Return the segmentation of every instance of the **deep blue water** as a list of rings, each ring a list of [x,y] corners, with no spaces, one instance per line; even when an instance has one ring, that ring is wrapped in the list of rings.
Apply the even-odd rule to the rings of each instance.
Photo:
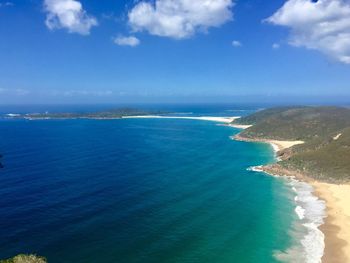
[[[292,191],[285,181],[247,170],[251,166],[272,162],[274,157],[269,145],[233,141],[228,137],[240,131],[205,121],[166,119],[127,119],[123,120],[47,120],[40,121],[0,120],[0,152],[4,155],[3,162],[5,166],[0,172],[0,258],[6,258],[19,253],[36,253],[47,257],[50,263],[135,262],[277,262],[274,254],[278,251],[284,251],[292,245],[293,241],[290,233],[295,217]],[[210,115],[223,115],[234,116],[252,112],[226,108],[213,108],[211,112],[204,107],[202,112],[195,107],[177,108],[177,112]]]

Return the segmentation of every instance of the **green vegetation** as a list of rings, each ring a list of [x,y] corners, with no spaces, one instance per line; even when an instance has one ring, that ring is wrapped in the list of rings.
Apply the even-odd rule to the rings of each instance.
[[[4,260],[0,260],[0,263],[47,263],[46,259],[44,257],[40,257],[35,255],[27,255],[21,254],[12,258]]]
[[[293,109],[295,107],[280,107],[276,108],[271,108],[262,110],[255,113],[241,118],[236,120],[235,123],[236,124],[247,125],[254,125],[261,121],[262,121],[276,114],[278,114],[289,109]]]
[[[257,113],[239,120],[242,123],[254,125],[240,134],[245,137],[254,138],[266,138],[280,140],[308,140],[316,138],[322,138],[334,134],[343,129],[350,126],[350,110],[345,108],[335,107],[295,107],[291,108],[275,108],[261,111]]]
[[[290,107],[288,108],[275,108],[261,111],[241,119],[239,123],[252,124],[253,126],[243,131],[240,135],[245,138],[256,139],[297,140],[302,140],[306,143],[278,152],[282,160],[277,164],[282,167],[300,172],[316,179],[331,182],[350,182],[350,109],[337,107]]]
[[[19,119],[24,119],[22,118],[31,119],[116,119],[128,116],[150,115],[153,114],[164,114],[164,112],[157,111],[155,112],[151,112],[130,108],[117,108],[119,109],[114,109],[106,111],[86,113],[69,113],[71,112],[63,113],[39,113],[23,114],[7,115],[6,118]]]

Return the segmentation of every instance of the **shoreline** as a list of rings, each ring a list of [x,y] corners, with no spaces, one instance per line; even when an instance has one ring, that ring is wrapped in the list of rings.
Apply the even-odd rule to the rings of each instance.
[[[349,202],[350,198],[350,185],[339,185],[320,182],[316,181],[309,182],[316,190],[315,194],[325,201],[327,208],[327,217],[324,224],[320,228],[325,236],[325,251],[321,262],[330,263],[345,263],[350,262],[350,206]]]
[[[283,176],[296,179],[301,182],[304,182],[310,185],[314,190],[312,194],[320,200],[325,201],[325,211],[326,213],[322,223],[316,228],[324,234],[324,247],[323,254],[321,258],[321,263],[346,263],[350,262],[350,193],[350,184],[334,184],[317,181],[297,171],[292,171],[281,167],[276,163],[280,160],[276,157],[277,162],[273,164],[264,166],[252,167],[252,170],[260,172],[264,172],[273,176]],[[301,141],[282,141],[262,139],[256,139],[244,138],[238,134],[230,138],[238,141],[257,142],[267,143],[271,145],[276,155],[277,156],[279,152],[295,145],[305,143]]]
[[[314,195],[325,202],[326,208],[326,216],[322,225],[319,226],[320,231],[324,234],[324,239],[325,247],[321,263],[346,263],[350,262],[350,204],[348,203],[350,199],[350,185],[346,184],[334,184],[318,181],[296,171],[292,171],[279,167],[275,164],[267,166],[261,166],[259,171],[264,172],[273,176],[283,176],[291,178],[295,178],[300,181],[307,183],[314,188]]]

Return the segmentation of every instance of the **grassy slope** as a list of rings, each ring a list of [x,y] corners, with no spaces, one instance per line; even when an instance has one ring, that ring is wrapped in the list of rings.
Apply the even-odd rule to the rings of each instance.
[[[277,108],[270,110],[258,112],[259,117],[263,115],[265,117],[252,124],[255,125],[241,133],[243,136],[255,138],[266,138],[284,140],[310,140],[316,138],[322,138],[350,126],[350,110],[344,108],[330,107],[302,107],[298,108]]]
[[[294,107],[278,107],[274,108],[271,108],[262,110],[255,113],[241,118],[236,120],[235,123],[245,125],[254,125],[261,121],[265,120],[265,119],[274,115],[274,114],[278,114],[286,110],[296,108]]]
[[[280,163],[284,167],[297,169],[306,173],[314,178],[322,180],[335,182],[350,181],[350,128],[347,128],[340,132],[342,135],[336,140],[329,138],[323,141],[317,146],[312,141],[309,146],[307,144],[301,147],[295,147],[292,156]]]
[[[295,169],[303,172],[312,177],[327,181],[337,182],[350,181],[350,110],[345,108],[331,107],[300,107],[296,108],[276,108],[262,111],[242,119],[241,123],[254,124],[254,126],[240,133],[243,137],[285,140],[304,140],[305,144],[295,146],[288,150],[284,160],[279,163],[280,165],[290,169]],[[336,140],[332,139],[340,133],[343,134]]]

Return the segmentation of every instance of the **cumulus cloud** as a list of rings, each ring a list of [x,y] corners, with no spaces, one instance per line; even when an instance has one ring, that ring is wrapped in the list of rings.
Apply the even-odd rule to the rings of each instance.
[[[242,45],[243,44],[239,41],[237,40],[233,40],[235,41],[232,41],[232,46],[237,47],[241,47]]]
[[[350,0],[321,0],[317,1],[311,0],[288,0],[278,11],[266,20],[266,21],[275,25],[285,26],[291,29],[289,43],[294,46],[317,50],[341,62],[350,64]]]
[[[273,43],[272,46],[273,49],[279,49],[280,48],[280,44],[276,43]]]
[[[119,36],[113,39],[113,40],[115,44],[123,46],[129,46],[134,47],[140,44],[140,40],[137,38],[133,36],[125,37],[127,36]]]
[[[155,0],[154,3],[143,1],[136,4],[133,9],[129,12],[128,17],[129,23],[134,31],[146,31],[151,34],[154,35],[179,39],[190,37],[199,31],[205,31],[211,27],[218,27],[233,19],[232,9],[234,4],[232,0]]]
[[[79,1],[73,0],[44,0],[44,8],[47,13],[46,22],[47,27],[51,30],[65,28],[71,33],[77,33],[83,35],[88,35],[92,27],[98,25],[96,18],[87,14],[87,12],[83,9],[82,5]]]

